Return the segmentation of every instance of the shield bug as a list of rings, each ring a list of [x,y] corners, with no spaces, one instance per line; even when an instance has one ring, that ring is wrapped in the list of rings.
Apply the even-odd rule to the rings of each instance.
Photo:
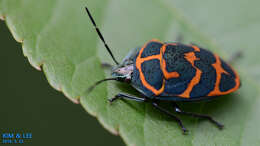
[[[147,102],[152,104],[152,106],[176,120],[184,133],[188,131],[183,125],[181,120],[170,112],[158,104],[161,101],[167,101],[172,102],[174,108],[174,112],[185,115],[208,120],[221,129],[224,128],[222,124],[216,121],[211,116],[190,112],[186,112],[180,109],[180,107],[175,103],[179,101],[185,102],[196,101],[200,101],[228,94],[237,90],[241,85],[239,76],[235,70],[217,55],[207,50],[195,45],[187,45],[180,43],[164,43],[157,40],[152,40],[148,42],[143,46],[134,49],[123,59],[122,63],[118,63],[106,42],[87,7],[86,8],[87,13],[97,33],[116,65],[112,69],[112,77],[101,80],[97,82],[89,88],[89,92],[99,84],[105,81],[113,80],[127,83],[134,87],[137,91],[141,93],[142,97],[138,97],[123,93],[119,93],[113,98],[109,99],[109,102],[114,102],[115,100],[123,98],[140,102]]]

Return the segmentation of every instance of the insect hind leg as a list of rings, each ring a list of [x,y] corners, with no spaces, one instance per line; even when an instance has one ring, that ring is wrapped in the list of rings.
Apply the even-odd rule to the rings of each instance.
[[[243,51],[241,50],[239,50],[237,51],[231,55],[232,56],[228,59],[230,60],[227,60],[228,64],[233,64],[238,60],[243,57]]]
[[[204,119],[205,119],[216,125],[219,129],[223,129],[224,125],[218,122],[211,117],[212,116],[201,114],[195,113],[182,111],[174,101],[173,103],[174,111],[179,114],[190,116],[199,118]]]
[[[101,64],[101,67],[107,69],[112,69],[113,66],[110,64],[105,62]]]
[[[179,33],[176,38],[176,42],[183,43],[184,39],[183,35],[180,33]]]

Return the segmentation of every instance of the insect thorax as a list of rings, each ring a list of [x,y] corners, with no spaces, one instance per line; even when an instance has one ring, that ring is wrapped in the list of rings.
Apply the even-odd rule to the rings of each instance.
[[[134,61],[140,49],[141,48],[135,48],[131,50],[128,54],[123,60],[122,63],[117,66],[115,66],[112,70],[112,76],[115,77],[124,77],[128,80],[131,80],[131,76],[133,72],[134,68]]]

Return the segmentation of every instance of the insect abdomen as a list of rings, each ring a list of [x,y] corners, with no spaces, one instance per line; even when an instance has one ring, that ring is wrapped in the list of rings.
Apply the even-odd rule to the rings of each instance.
[[[240,85],[239,77],[235,71],[216,55],[206,50],[193,45],[187,45],[172,43],[166,43],[164,44],[154,40],[152,40],[141,48],[135,60],[133,79],[133,83],[136,88],[148,97],[164,96],[166,100],[168,96],[169,100],[171,99],[182,98],[186,100],[214,96],[222,95],[230,93],[238,89]]]

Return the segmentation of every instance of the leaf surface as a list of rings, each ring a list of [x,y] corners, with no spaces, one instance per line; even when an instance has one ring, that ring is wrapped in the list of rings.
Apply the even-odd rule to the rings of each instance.
[[[120,135],[128,145],[146,146],[159,145],[248,145],[260,145],[260,128],[258,124],[259,118],[258,113],[260,105],[259,95],[260,79],[259,61],[258,57],[260,41],[258,41],[260,19],[259,1],[255,0],[249,2],[241,0],[231,1],[220,0],[216,1],[199,0],[195,1],[169,0],[133,0],[129,1],[111,0],[90,0],[86,1],[52,0],[37,1],[33,0],[0,0],[0,15],[6,22],[16,40],[22,43],[23,52],[34,68],[43,70],[51,86],[61,91],[71,100],[76,103],[80,103],[89,113],[96,116],[103,126],[112,132]],[[84,10],[85,5],[89,8],[117,59],[121,61],[130,49],[141,46],[147,41],[155,38],[165,41],[174,41],[180,33],[186,43],[194,42],[219,54],[222,58],[227,59],[237,51],[242,50],[243,57],[236,61],[234,65],[241,75],[243,87],[235,93],[210,102],[180,104],[185,110],[208,114],[225,124],[225,129],[221,131],[216,128],[209,122],[181,116],[185,125],[190,131],[190,135],[184,136],[176,122],[152,108],[152,105],[126,101],[118,101],[110,105],[106,100],[121,92],[126,92],[131,94],[138,95],[134,89],[121,83],[109,82],[102,84],[89,94],[84,91],[97,80],[107,77],[110,73],[100,67],[100,63],[105,62],[113,64],[112,60],[99,39]]]

